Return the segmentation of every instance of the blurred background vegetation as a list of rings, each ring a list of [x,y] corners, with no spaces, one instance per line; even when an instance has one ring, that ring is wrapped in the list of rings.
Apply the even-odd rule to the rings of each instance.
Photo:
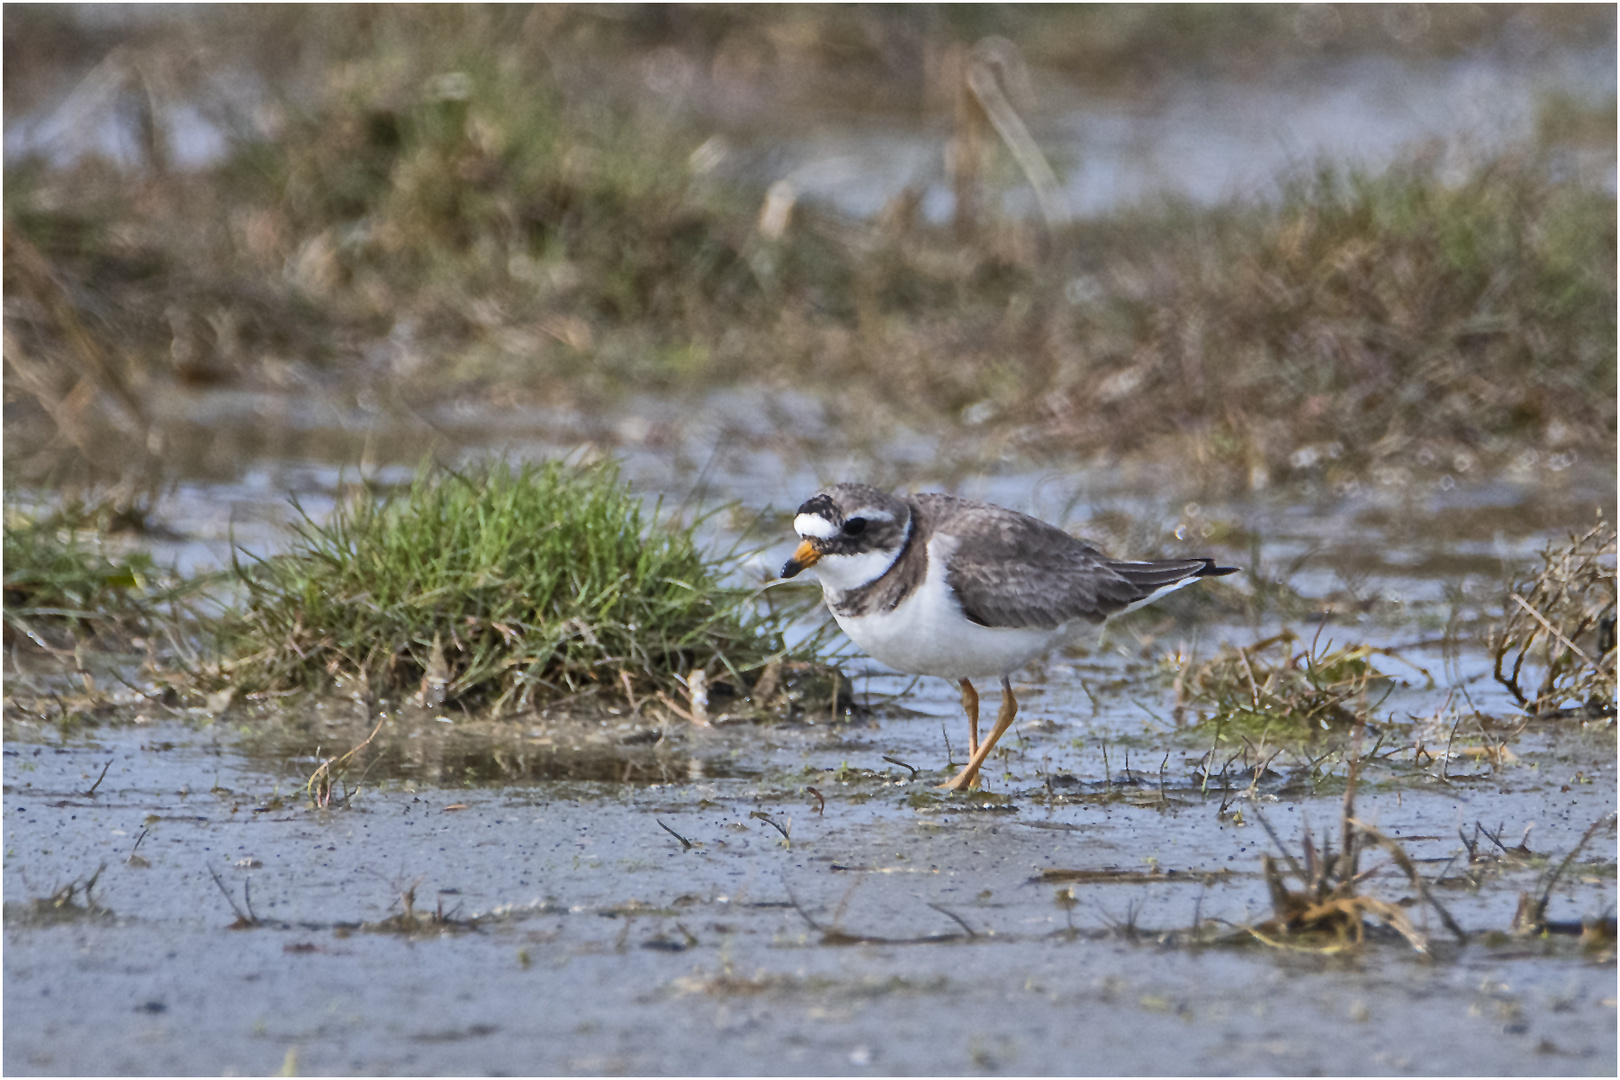
[[[29,483],[163,471],[163,401],[177,388],[221,387],[427,401],[462,395],[495,404],[598,406],[630,391],[687,394],[745,382],[829,396],[853,424],[972,425],[996,445],[1102,464],[1129,458],[1182,461],[1201,483],[1240,489],[1304,475],[1354,479],[1380,469],[1485,475],[1526,451],[1612,455],[1615,431],[1615,103],[1545,95],[1533,138],[1467,163],[1422,150],[1380,172],[1302,161],[1275,199],[1149,200],[1093,217],[1007,213],[998,191],[1041,180],[1042,158],[1005,129],[1053,91],[1149,96],[1168,77],[1251,80],[1277,68],[1372,54],[1417,60],[1614,38],[1614,8],[1601,6],[592,6],[381,6],[135,10],[8,6],[5,15],[5,376],[8,473]],[[719,165],[730,138],[809,128],[832,116],[883,117],[937,131],[955,201],[948,221],[922,213],[911,187],[862,220]],[[1571,147],[1607,155],[1607,186],[1568,175]],[[45,116],[25,149],[10,134]]]

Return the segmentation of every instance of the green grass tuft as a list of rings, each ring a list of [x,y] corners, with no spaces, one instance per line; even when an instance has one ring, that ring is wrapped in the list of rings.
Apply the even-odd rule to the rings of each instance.
[[[159,573],[150,555],[140,552],[111,556],[105,552],[105,535],[93,526],[97,511],[73,503],[43,518],[32,518],[8,508],[4,523],[4,615],[7,639],[19,632],[42,643],[53,643],[64,634],[74,637],[106,632],[136,633],[146,625],[163,589],[155,583]]]
[[[644,517],[642,505],[610,464],[574,469],[552,463],[513,470],[501,464],[476,474],[422,472],[408,490],[389,496],[364,495],[338,507],[324,523],[304,517],[291,552],[235,568],[247,592],[245,608],[224,629],[229,660],[219,670],[228,681],[246,692],[328,688],[337,682],[386,699],[417,692],[424,703],[490,707],[497,712],[592,689],[624,697],[680,688],[688,673],[702,668],[709,683],[745,690],[745,675],[785,655],[781,615],[760,610],[755,591],[721,583],[732,558],[709,559],[696,549],[693,527]]]

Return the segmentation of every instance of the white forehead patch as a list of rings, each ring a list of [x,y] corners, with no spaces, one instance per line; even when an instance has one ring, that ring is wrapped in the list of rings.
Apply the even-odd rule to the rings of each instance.
[[[798,514],[794,520],[794,526],[796,533],[802,537],[811,537],[823,539],[830,539],[838,534],[838,529],[825,518],[818,514],[807,514]]]

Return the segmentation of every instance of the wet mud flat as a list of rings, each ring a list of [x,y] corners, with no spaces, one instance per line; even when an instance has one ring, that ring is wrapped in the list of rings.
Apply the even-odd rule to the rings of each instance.
[[[1324,505],[1298,501],[1213,505],[1188,520],[1240,521],[1264,541],[1243,564],[1256,584],[1277,575],[1305,596],[1356,594],[1322,633],[1390,648],[1391,692],[1372,709],[1355,815],[1398,843],[1467,940],[1459,941],[1385,852],[1367,852],[1361,891],[1407,916],[1428,952],[1372,920],[1355,948],[1254,934],[1274,912],[1262,861],[1340,845],[1347,733],[1286,747],[1259,731],[1214,748],[1209,724],[1174,718],[1162,657],[1186,649],[1197,658],[1325,618],[1218,606],[1131,616],[1084,653],[1060,652],[1015,680],[1022,710],[978,796],[937,793],[965,734],[955,687],[845,662],[858,706],[845,715],[695,727],[672,716],[604,712],[477,721],[459,715],[395,714],[340,775],[324,808],[305,788],[318,765],[362,742],[376,720],[335,699],[265,713],[243,703],[217,717],[132,699],[115,723],[75,724],[8,705],[4,760],[5,1070],[9,1073],[615,1074],[1292,1073],[1613,1075],[1617,1064],[1614,937],[1579,932],[1615,916],[1616,754],[1612,719],[1525,720],[1497,686],[1478,640],[1446,628],[1488,617],[1504,567],[1525,563],[1556,529],[1611,501],[1606,485],[1437,491],[1426,500],[1371,491]],[[1163,502],[1114,494],[1083,500],[1131,523],[1175,520]],[[1547,896],[1552,935],[1512,933],[1523,895]],[[971,494],[1013,504],[1042,485],[1029,475],[996,477]]]
[[[67,736],[13,723],[5,747],[5,1068],[8,1073],[589,1073],[1613,1073],[1616,1062],[1614,954],[1566,935],[1510,936],[1515,905],[1616,801],[1612,728],[1567,726],[1522,735],[1515,769],[1365,786],[1357,813],[1402,842],[1469,939],[1455,943],[1392,868],[1367,882],[1429,932],[1427,957],[1392,933],[1336,954],[1265,945],[1243,932],[1269,914],[1259,814],[1297,854],[1303,833],[1336,829],[1342,788],[1284,791],[1236,802],[1190,772],[1194,740],[1171,734],[1104,772],[1096,739],[1074,751],[1071,729],[1031,726],[990,794],[944,798],[939,717],[951,717],[949,687],[919,684],[901,709],[878,709],[852,722],[671,730],[651,745],[630,726],[602,718],[592,738],[535,730],[450,732],[435,721],[387,725],[374,766],[344,802],[313,810],[302,788],[322,748],[224,722],[201,728],[167,719]],[[1550,918],[1612,915],[1616,896],[1611,825],[1554,888]],[[1481,823],[1510,849],[1533,822],[1519,859],[1471,872],[1459,836]],[[1032,714],[1077,709],[1078,684],[1058,670]]]

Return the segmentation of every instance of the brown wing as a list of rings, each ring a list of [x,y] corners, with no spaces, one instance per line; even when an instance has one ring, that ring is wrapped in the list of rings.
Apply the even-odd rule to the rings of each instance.
[[[940,495],[914,496],[915,505],[932,519],[933,529],[948,532],[960,540],[952,556],[947,580],[970,620],[990,627],[1052,627],[1077,619],[1099,622],[1190,576],[1213,576],[1233,572],[1202,558],[1141,562],[1112,561],[1092,546],[1055,527],[1018,512]]]

